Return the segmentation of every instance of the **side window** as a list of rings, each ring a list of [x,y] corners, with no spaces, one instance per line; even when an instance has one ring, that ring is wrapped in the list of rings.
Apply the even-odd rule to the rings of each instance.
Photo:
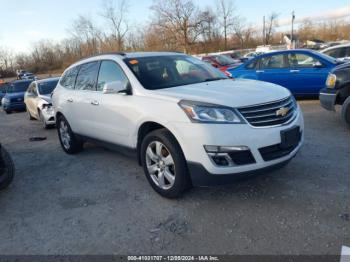
[[[334,58],[339,58],[339,54],[338,56],[339,52],[338,53],[339,49],[332,49],[330,50],[325,52],[325,54]]]
[[[261,58],[261,67],[264,69],[273,69],[286,68],[284,61],[284,55],[272,55],[274,56],[269,56]]]
[[[128,79],[118,64],[112,61],[102,61],[100,68],[99,74],[98,78],[97,91],[102,91],[105,84],[108,83],[118,81],[125,83],[125,87],[128,83]]]
[[[60,85],[66,88],[70,89],[74,89],[74,87],[76,79],[79,69],[78,65],[77,67],[72,68],[67,71],[66,72],[63,77],[62,77],[60,81]]]
[[[310,68],[315,67],[313,66],[317,63],[323,64],[319,60],[309,55],[298,53],[293,53],[288,55],[288,60],[291,67],[298,68]]]
[[[253,60],[255,61],[252,61],[246,65],[246,69],[256,69],[257,63],[258,65],[258,60]]]
[[[346,53],[345,57],[350,57],[350,47],[346,47]]]
[[[97,62],[92,62],[81,65],[76,81],[75,88],[77,90],[96,90],[96,80],[98,72],[99,66],[99,62],[95,61]]]
[[[335,58],[342,58],[346,57],[346,48],[344,47],[340,48],[339,49],[338,57]]]
[[[37,87],[37,86],[35,83],[33,86],[32,93],[34,96],[38,96]]]
[[[30,85],[27,90],[27,92],[29,95],[33,95],[34,83],[30,84]]]

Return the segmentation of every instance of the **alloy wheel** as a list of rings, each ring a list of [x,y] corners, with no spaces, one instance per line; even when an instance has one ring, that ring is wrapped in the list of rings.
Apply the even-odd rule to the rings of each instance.
[[[64,148],[68,150],[70,147],[70,143],[71,139],[67,123],[65,121],[61,121],[60,124],[59,130],[62,143],[64,147]]]
[[[160,188],[164,190],[168,190],[172,188],[175,182],[175,167],[174,160],[170,152],[164,144],[158,141],[154,141],[149,144],[146,151],[146,161],[147,169],[154,183]]]

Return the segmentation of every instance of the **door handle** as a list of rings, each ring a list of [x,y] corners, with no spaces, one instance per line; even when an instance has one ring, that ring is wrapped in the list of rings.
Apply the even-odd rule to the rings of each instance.
[[[96,101],[92,101],[91,104],[91,105],[98,106],[99,104],[99,102],[95,100]]]
[[[68,101],[66,102],[73,103],[73,99],[71,98],[70,98],[66,100]]]
[[[299,70],[290,70],[291,73],[299,73],[301,71]]]
[[[256,73],[264,73],[264,70],[257,70]]]

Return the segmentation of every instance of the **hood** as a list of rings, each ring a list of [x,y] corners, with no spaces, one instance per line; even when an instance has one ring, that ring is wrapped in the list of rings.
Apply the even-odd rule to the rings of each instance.
[[[18,98],[24,98],[24,96],[25,92],[18,92],[14,93],[6,93],[5,97],[9,99]]]
[[[350,61],[346,61],[345,59],[344,63],[341,64],[335,67],[332,71],[333,72],[337,70],[350,69]]]
[[[226,80],[222,80],[183,86],[154,91],[157,95],[161,95],[163,98],[170,97],[180,100],[189,100],[209,103],[233,107],[240,107],[247,106],[275,101],[285,98],[291,95],[289,91],[283,87],[270,83],[252,80],[239,79],[235,80],[228,79]]]
[[[40,95],[39,97],[45,101],[50,104],[52,103],[52,99],[50,94],[48,95]]]

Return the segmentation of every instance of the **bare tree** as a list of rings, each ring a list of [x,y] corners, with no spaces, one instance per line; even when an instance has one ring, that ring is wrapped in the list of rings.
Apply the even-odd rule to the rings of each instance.
[[[80,15],[77,19],[73,21],[72,25],[69,31],[73,38],[77,43],[79,47],[79,56],[83,56],[95,54],[100,52],[100,44],[102,41],[102,35],[101,31],[95,24],[92,18],[88,16]]]
[[[228,48],[228,37],[231,32],[233,26],[236,18],[234,12],[234,2],[231,0],[218,0],[217,7],[217,16],[220,22],[220,24],[223,30],[224,40],[224,47],[226,51]]]
[[[112,42],[112,46],[114,41],[117,45],[117,50],[124,50],[124,42],[129,29],[128,21],[126,19],[127,14],[129,6],[127,0],[104,0],[103,9],[101,15],[106,21],[110,29]]]
[[[273,12],[269,15],[266,27],[266,29],[265,43],[267,46],[270,42],[272,38],[275,31],[275,29],[278,25],[278,17],[279,15],[275,12]]]
[[[200,34],[200,27],[203,21],[200,18],[198,9],[191,0],[169,0],[165,1],[159,0],[155,0],[153,5],[151,8],[154,12],[155,20],[152,24],[162,30],[163,35],[171,35],[178,43],[180,40],[180,45],[186,53],[189,51],[189,47],[195,42]]]

